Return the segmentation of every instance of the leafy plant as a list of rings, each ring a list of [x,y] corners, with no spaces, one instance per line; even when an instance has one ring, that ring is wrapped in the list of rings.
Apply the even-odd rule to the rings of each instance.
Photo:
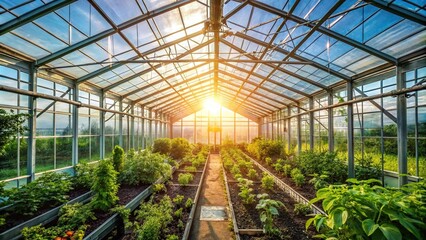
[[[177,159],[182,159],[191,152],[191,147],[188,141],[184,138],[173,138],[171,141],[171,149],[170,156],[174,159],[179,160]]]
[[[262,183],[262,188],[264,188],[266,190],[273,190],[275,184],[274,183],[274,178],[271,176],[265,173],[264,174],[261,181]]]
[[[14,139],[15,139],[18,133],[22,135],[23,135],[27,128],[26,126],[23,126],[23,124],[30,115],[21,113],[19,114],[14,114],[13,110],[11,110],[9,114],[5,109],[0,109],[0,156],[4,153],[4,149],[6,145]]]
[[[305,182],[305,176],[303,174],[299,173],[297,174],[295,174],[292,178],[293,181],[295,182],[296,186],[301,187]]]
[[[312,211],[311,207],[307,204],[300,203],[296,204],[295,205],[294,212],[296,215],[300,215],[305,216],[311,213]]]
[[[341,183],[345,181],[347,177],[347,165],[337,157],[337,153],[331,153],[324,151],[325,152],[304,151],[297,157],[297,161],[300,169],[303,174],[323,174],[325,171],[328,174],[330,183]]]
[[[292,166],[289,164],[284,164],[282,168],[283,175],[286,177],[290,176],[291,170],[292,170]]]
[[[260,213],[260,219],[263,225],[263,229],[266,234],[273,235],[278,235],[280,234],[280,230],[276,227],[275,227],[273,222],[275,217],[279,215],[279,213],[278,209],[282,208],[286,208],[282,202],[275,200],[269,199],[269,198],[268,194],[258,194],[257,197],[259,198],[259,202],[256,206],[256,208]]]
[[[372,157],[369,155],[365,155],[362,157],[357,157],[356,159],[357,165],[355,165],[355,178],[359,180],[365,180],[373,178],[377,179],[381,177],[381,168],[379,164],[374,164]]]
[[[131,210],[130,209],[125,207],[124,205],[121,205],[116,207],[112,209],[111,208],[111,212],[116,213],[119,215],[122,220],[124,224],[125,230],[131,229],[130,228],[133,226],[132,221],[131,223],[129,219],[131,212]]]
[[[80,203],[77,203],[73,204],[68,204],[61,208],[59,214],[60,216],[58,222],[58,226],[68,226],[68,229],[76,229],[82,225],[83,225],[89,220],[95,220],[96,218],[91,208],[91,205],[89,204],[84,205]]]
[[[292,178],[297,175],[303,173],[299,170],[301,169],[295,168],[291,170],[291,174],[290,174]]]
[[[197,168],[193,166],[186,166],[184,170],[188,172],[196,172],[197,170]]]
[[[177,235],[173,234],[172,235],[168,235],[166,239],[167,240],[179,240],[179,237]]]
[[[114,167],[114,170],[118,172],[118,173],[122,171],[123,167],[124,160],[125,158],[125,154],[123,148],[122,148],[118,145],[116,145],[113,150],[112,162]]]
[[[95,172],[95,177],[94,182],[92,188],[93,193],[94,191],[94,196],[91,202],[93,208],[97,210],[106,211],[116,204],[115,203],[118,199],[117,194],[118,190],[117,177],[117,173],[114,169],[111,161],[107,160],[101,160],[99,165]]]
[[[190,173],[180,173],[178,176],[178,180],[179,184],[183,185],[184,186],[188,185],[193,179],[193,175]]]
[[[75,172],[74,183],[76,187],[80,187],[82,188],[89,189],[92,187],[94,171],[96,169],[91,165],[86,162],[80,162],[73,168],[75,168]]]
[[[166,188],[164,184],[153,184],[153,192],[156,193],[161,192],[165,192],[166,190]]]
[[[322,200],[323,208],[327,215],[318,214],[306,222],[306,228],[313,224],[317,231],[322,233],[318,236],[324,239],[335,238],[344,240],[349,239],[402,239],[402,235],[406,239],[422,239],[426,230],[426,198],[424,197],[426,193],[426,184],[424,180],[422,182],[405,185],[400,189],[390,189],[379,186],[381,182],[375,179],[363,181],[358,181],[354,179],[348,179],[349,184],[339,185],[330,185],[329,187],[318,190],[315,199],[311,200],[312,203]]]
[[[318,190],[325,187],[329,185],[329,183],[325,180],[328,179],[328,175],[326,174],[319,175],[317,174],[313,174],[313,178],[308,182],[313,185],[316,190]]]
[[[253,181],[243,178],[238,178],[238,185],[240,189],[240,191],[238,195],[241,197],[244,204],[252,204],[255,200],[255,196],[256,195],[252,194],[253,190],[251,187],[253,185]]]
[[[237,165],[233,165],[233,166],[230,171],[231,171],[231,172],[235,177],[236,174],[240,174],[241,173],[240,169]]]
[[[154,140],[152,152],[155,153],[159,153],[165,155],[169,155],[171,150],[171,140],[168,138],[161,138]]]
[[[274,169],[278,172],[282,171],[282,165],[281,164],[277,162],[278,163],[276,163],[272,165]]]
[[[183,195],[177,195],[172,201],[178,206],[179,206],[183,203],[184,197]]]
[[[190,198],[189,197],[185,203],[185,208],[191,208],[193,204],[193,200]]]
[[[174,216],[177,218],[181,218],[182,216],[183,208],[181,208],[177,209],[174,213]]]
[[[268,165],[271,165],[272,164],[272,160],[271,157],[267,157],[266,156],[265,161]]]
[[[251,179],[253,179],[253,180],[258,178],[258,175],[255,169],[250,169],[247,174],[247,177]]]

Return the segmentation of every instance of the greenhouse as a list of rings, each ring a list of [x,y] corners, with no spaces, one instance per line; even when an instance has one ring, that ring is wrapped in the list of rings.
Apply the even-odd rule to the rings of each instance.
[[[52,240],[103,239],[258,239],[426,239],[426,75],[426,0],[76,0],[0,0],[0,239]]]

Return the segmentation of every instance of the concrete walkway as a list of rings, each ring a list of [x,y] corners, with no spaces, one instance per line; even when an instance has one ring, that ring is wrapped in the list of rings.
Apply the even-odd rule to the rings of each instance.
[[[229,229],[229,220],[219,221],[210,221],[200,220],[201,206],[219,206],[228,207],[228,202],[222,174],[223,175],[220,157],[218,154],[211,154],[208,166],[207,166],[199,201],[196,211],[193,224],[190,235],[190,239],[195,240],[224,240],[233,239],[234,234]]]

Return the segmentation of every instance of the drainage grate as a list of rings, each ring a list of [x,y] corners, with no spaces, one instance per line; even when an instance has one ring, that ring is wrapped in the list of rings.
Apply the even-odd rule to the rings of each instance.
[[[222,206],[201,206],[201,209],[200,220],[209,221],[223,221],[227,219],[227,211],[226,207]]]

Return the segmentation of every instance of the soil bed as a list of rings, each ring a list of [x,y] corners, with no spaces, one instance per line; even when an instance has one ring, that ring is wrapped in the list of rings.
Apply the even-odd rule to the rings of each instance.
[[[20,224],[38,216],[47,212],[56,207],[60,206],[62,204],[57,204],[53,206],[49,205],[39,209],[35,214],[30,216],[28,215],[22,215],[15,212],[8,212],[6,216],[6,224],[1,226],[0,229],[0,233],[1,233]],[[89,190],[81,188],[73,190],[69,193],[69,197],[68,201],[69,201],[78,197],[88,192]]]

